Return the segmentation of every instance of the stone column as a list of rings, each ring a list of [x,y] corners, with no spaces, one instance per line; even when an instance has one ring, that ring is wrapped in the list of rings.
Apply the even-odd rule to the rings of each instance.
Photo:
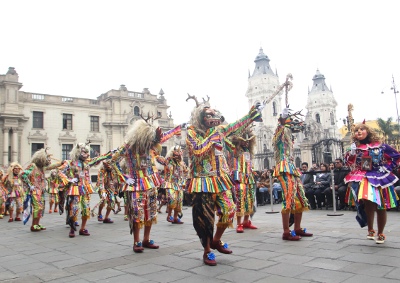
[[[16,129],[13,129],[12,133],[11,154],[11,161],[14,162],[18,162],[17,158],[18,154],[18,134]]]
[[[8,166],[9,162],[8,162],[9,138],[9,128],[3,128],[3,133],[4,137],[3,144],[4,145],[3,150],[3,166]]]
[[[300,145],[301,153],[301,160],[302,162],[306,162],[310,165],[308,166],[311,167],[312,161],[312,148],[313,144],[309,141],[304,139]]]

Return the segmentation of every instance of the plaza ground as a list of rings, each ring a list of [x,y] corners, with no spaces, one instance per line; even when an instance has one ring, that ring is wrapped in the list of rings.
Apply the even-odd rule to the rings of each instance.
[[[7,282],[176,282],[286,282],[304,283],[309,282],[400,282],[400,211],[389,211],[385,233],[388,239],[381,246],[366,238],[367,228],[361,229],[355,219],[355,211],[338,211],[344,216],[326,216],[333,211],[319,210],[309,211],[303,214],[303,227],[315,235],[311,238],[304,238],[298,242],[283,241],[281,237],[282,233],[280,213],[270,214],[271,205],[258,207],[252,222],[260,228],[256,230],[247,230],[242,234],[237,234],[234,229],[227,229],[223,239],[234,252],[230,255],[216,253],[218,265],[214,267],[204,265],[202,260],[203,250],[193,228],[190,207],[184,207],[183,225],[174,225],[167,222],[164,208],[152,230],[151,237],[161,248],[157,250],[146,249],[142,254],[135,254],[132,250],[133,239],[129,232],[128,222],[124,221],[122,212],[116,215],[111,214],[114,224],[99,223],[96,218],[90,219],[87,226],[91,236],[68,237],[69,228],[65,225],[65,215],[61,216],[57,213],[45,214],[41,222],[47,227],[46,231],[34,233],[29,231],[30,223],[24,226],[21,222],[8,223],[6,217],[0,221],[0,282]],[[91,206],[95,205],[98,200],[97,195],[93,195]],[[274,210],[279,211],[281,205],[274,205]]]

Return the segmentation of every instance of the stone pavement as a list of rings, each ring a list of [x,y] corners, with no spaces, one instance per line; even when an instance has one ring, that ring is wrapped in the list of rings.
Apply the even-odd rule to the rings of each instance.
[[[94,219],[88,220],[89,237],[77,236],[72,239],[68,237],[69,228],[64,225],[65,217],[54,213],[45,215],[41,222],[46,226],[48,230],[35,233],[29,231],[30,223],[25,226],[20,222],[7,223],[7,218],[0,220],[0,282],[166,282],[233,282],[381,282],[400,282],[400,212],[394,211],[388,212],[388,221],[385,232],[388,240],[381,246],[366,238],[367,228],[361,229],[355,219],[355,212],[344,211],[342,216],[326,216],[333,211],[322,210],[310,211],[303,214],[303,226],[316,235],[311,238],[304,238],[298,242],[283,241],[280,214],[265,214],[272,210],[269,205],[258,207],[252,222],[258,226],[259,230],[247,230],[242,234],[237,234],[234,229],[228,229],[223,239],[233,249],[233,254],[227,255],[216,253],[218,265],[214,267],[205,266],[202,261],[202,248],[192,226],[191,208],[185,207],[182,225],[174,225],[167,222],[165,211],[159,215],[158,224],[153,226],[152,237],[160,247],[159,251],[146,249],[141,255],[132,252],[132,241],[127,222],[123,221],[123,214],[112,215],[115,224],[103,224]],[[98,197],[93,194],[92,207],[96,204]],[[274,205],[274,210],[279,210],[280,205]]]

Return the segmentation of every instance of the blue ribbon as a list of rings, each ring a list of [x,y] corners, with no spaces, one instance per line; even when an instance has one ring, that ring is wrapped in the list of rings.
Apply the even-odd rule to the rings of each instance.
[[[215,260],[216,257],[214,253],[213,252],[209,252],[207,255],[207,258],[210,260]]]

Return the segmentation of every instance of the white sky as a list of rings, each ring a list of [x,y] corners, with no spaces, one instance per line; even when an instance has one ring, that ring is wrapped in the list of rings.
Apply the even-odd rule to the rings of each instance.
[[[399,27],[400,1],[356,1],[300,1],[296,0],[276,1],[207,1],[176,1],[170,0],[150,1],[1,1],[0,74],[5,74],[10,66],[15,67],[23,84],[22,91],[78,97],[94,98],[111,89],[117,89],[124,83],[130,91],[142,91],[146,86],[154,95],[163,89],[175,123],[188,121],[194,101],[185,102],[188,93],[201,97],[210,96],[212,105],[220,109],[229,122],[246,114],[249,107],[245,95],[248,83],[248,71],[253,72],[255,58],[261,46],[269,58],[272,69],[277,68],[281,84],[289,71],[294,77],[294,86],[289,95],[290,108],[297,110],[305,109],[308,91],[317,68],[325,75],[327,85],[332,87],[334,95],[338,103],[337,112],[338,126],[347,114],[347,104],[352,103],[355,109],[353,113],[356,122],[381,118],[396,117],[395,96],[391,88],[392,74],[400,88],[400,70]]]

